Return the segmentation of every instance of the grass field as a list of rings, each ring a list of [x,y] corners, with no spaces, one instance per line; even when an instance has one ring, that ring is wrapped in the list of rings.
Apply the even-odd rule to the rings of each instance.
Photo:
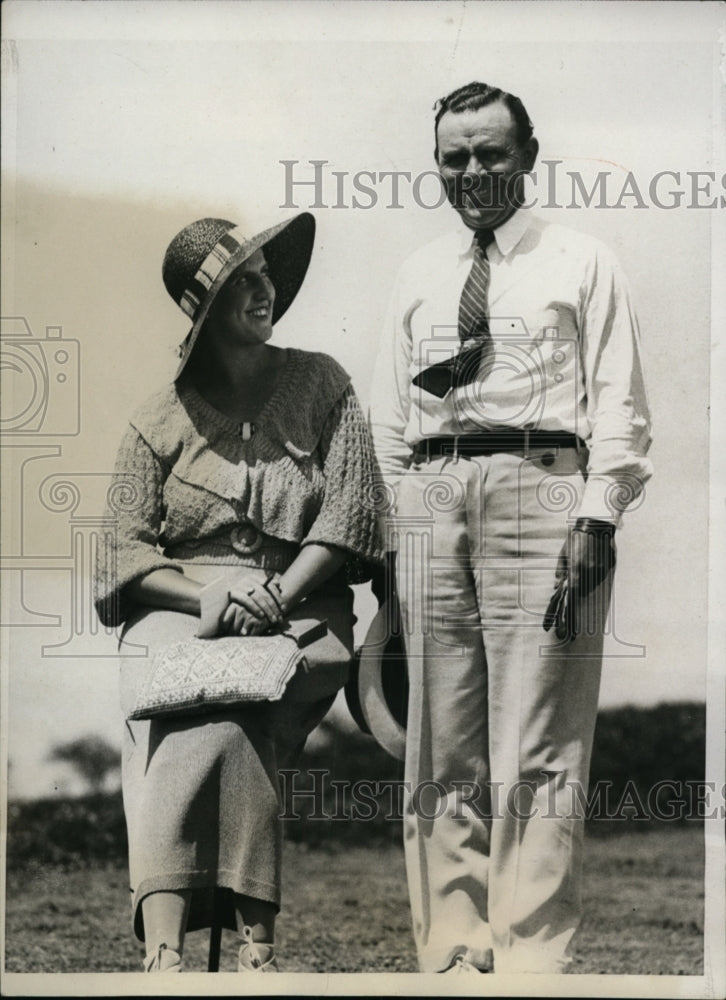
[[[588,838],[586,855],[585,910],[573,972],[597,974],[671,974],[700,975],[703,971],[703,829],[696,826],[617,834],[606,838]],[[278,924],[277,940],[281,969],[288,972],[417,972],[410,926],[403,857],[399,844],[380,842],[371,847],[347,846],[311,848],[302,842],[285,844],[285,905]],[[8,874],[6,917],[6,972],[103,972],[140,971],[143,947],[132,938],[126,869],[110,866],[69,871],[32,865]],[[205,970],[209,934],[204,931],[188,935],[184,966],[190,971]],[[223,933],[221,970],[235,970],[237,941],[232,933]]]

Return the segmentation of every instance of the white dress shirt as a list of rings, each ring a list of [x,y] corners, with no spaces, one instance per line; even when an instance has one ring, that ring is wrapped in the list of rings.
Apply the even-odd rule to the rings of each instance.
[[[497,230],[487,252],[490,265],[489,324],[494,344],[494,363],[470,385],[453,388],[442,399],[411,383],[420,370],[459,352],[457,322],[460,294],[472,265],[472,232],[467,229],[444,236],[418,250],[404,262],[395,285],[376,366],[371,398],[370,421],[383,478],[393,489],[411,460],[413,446],[428,437],[509,428],[568,431],[584,439],[589,447],[588,479],[578,515],[618,521],[621,511],[640,494],[653,469],[646,455],[650,442],[650,414],[643,377],[637,322],[624,276],[614,255],[598,240],[563,226],[544,222],[529,211],[519,210]]]

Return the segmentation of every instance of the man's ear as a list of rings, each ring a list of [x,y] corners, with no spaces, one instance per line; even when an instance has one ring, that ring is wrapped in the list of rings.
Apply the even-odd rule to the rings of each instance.
[[[527,169],[530,170],[534,167],[538,153],[539,145],[538,141],[533,135],[523,147],[523,152]]]

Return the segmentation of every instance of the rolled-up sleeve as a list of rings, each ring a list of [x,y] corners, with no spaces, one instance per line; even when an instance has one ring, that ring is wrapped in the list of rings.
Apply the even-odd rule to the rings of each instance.
[[[377,520],[377,508],[379,501],[376,490],[377,470],[370,433],[354,390],[349,385],[330,413],[324,425],[319,444],[325,480],[325,495],[318,514],[302,544],[319,543],[339,547],[357,559],[357,565],[376,564],[382,559],[382,549]]]
[[[120,443],[112,484],[109,490],[101,539],[97,550],[94,585],[94,602],[99,618],[104,625],[115,628],[129,616],[132,606],[124,591],[130,583],[159,568],[171,568],[181,572],[180,567],[160,552],[159,543],[163,521],[163,489],[165,474],[162,464],[148,444],[133,426],[129,426]]]
[[[624,510],[638,499],[652,473],[652,464],[646,456],[651,442],[651,418],[644,378],[638,324],[627,283],[617,261],[604,247],[594,255],[581,294],[581,353],[586,391],[586,410],[590,428],[588,478],[579,510],[580,515],[619,522]]]

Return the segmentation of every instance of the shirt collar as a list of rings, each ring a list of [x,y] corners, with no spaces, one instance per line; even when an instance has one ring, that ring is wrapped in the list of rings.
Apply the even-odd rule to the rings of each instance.
[[[495,242],[500,253],[505,257],[516,247],[529,227],[531,220],[526,210],[516,210],[513,215],[494,231]],[[469,254],[473,244],[473,231],[467,227],[463,227],[460,233],[460,257]]]

